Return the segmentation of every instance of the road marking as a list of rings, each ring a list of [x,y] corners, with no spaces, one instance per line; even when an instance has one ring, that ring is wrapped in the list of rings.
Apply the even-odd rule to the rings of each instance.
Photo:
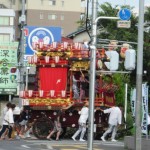
[[[26,146],[28,145],[22,145],[20,146],[28,149],[30,149],[31,147]]]
[[[80,149],[83,148],[83,149],[87,149],[87,145],[82,146],[80,145],[75,145],[72,147],[76,147]],[[92,150],[102,150],[104,149],[99,149],[95,148]]]
[[[53,149],[51,145],[52,144],[47,144],[47,148],[51,150]]]
[[[55,147],[60,148],[60,150],[86,150],[87,148],[87,147],[85,144],[84,146],[78,145],[71,146],[69,145],[62,145],[64,146],[60,145],[62,146],[58,145],[56,146],[56,145],[52,147],[57,148]],[[103,149],[95,148],[92,150],[105,150]],[[61,147],[66,147],[64,148]],[[73,148],[72,149],[72,147],[73,147]]]
[[[61,148],[61,150],[80,150],[78,149],[73,149],[75,148],[70,149],[69,147],[69,149],[67,148],[63,149],[65,148]]]

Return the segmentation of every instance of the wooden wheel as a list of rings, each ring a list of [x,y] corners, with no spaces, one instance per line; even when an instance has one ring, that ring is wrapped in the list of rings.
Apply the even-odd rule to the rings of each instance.
[[[33,125],[33,133],[35,136],[36,137],[39,139],[45,139],[49,133],[49,131],[53,129],[54,125],[52,121],[50,119],[46,118],[39,118],[41,119],[37,119]]]

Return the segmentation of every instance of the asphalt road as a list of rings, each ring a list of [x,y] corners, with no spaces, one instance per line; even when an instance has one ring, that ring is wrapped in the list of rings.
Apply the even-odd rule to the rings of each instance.
[[[82,142],[69,140],[53,141],[42,140],[24,139],[20,139],[22,140],[18,140],[10,141],[6,140],[0,141],[0,150],[87,150],[87,142]],[[110,142],[94,141],[93,144],[93,150],[124,150],[124,143],[122,142]]]

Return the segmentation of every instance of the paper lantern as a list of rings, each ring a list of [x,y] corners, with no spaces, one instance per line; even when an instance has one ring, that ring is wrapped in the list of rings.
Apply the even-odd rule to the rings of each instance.
[[[32,47],[34,51],[36,48],[36,46],[37,42],[32,42]]]
[[[63,45],[63,46],[66,50],[68,46],[68,42],[64,42]]]
[[[53,48],[56,48],[57,46],[57,42],[53,42],[52,45]]]
[[[42,41],[39,42],[39,47],[42,48],[43,48],[44,44],[44,42]]]
[[[61,91],[61,96],[64,97],[66,96],[66,91],[64,90]]]
[[[28,63],[30,64],[34,63],[33,62],[32,56],[28,56],[27,59],[28,59]]]
[[[21,98],[25,97],[25,91],[21,91],[20,90],[19,95]]]
[[[28,96],[31,97],[33,96],[33,90],[28,90]]]
[[[53,97],[54,97],[55,91],[56,90],[50,90],[50,96]]]
[[[58,63],[60,58],[58,57],[60,56],[55,56],[55,62]]]
[[[43,90],[39,90],[39,97],[43,97],[44,93],[44,91]]]
[[[37,55],[34,55],[33,58],[33,62],[36,63],[37,63],[38,59]]]
[[[48,63],[49,63],[50,59],[50,56],[45,56],[45,62]]]

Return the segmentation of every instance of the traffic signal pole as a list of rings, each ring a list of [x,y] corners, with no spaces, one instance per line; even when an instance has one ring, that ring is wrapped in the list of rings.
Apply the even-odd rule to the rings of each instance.
[[[90,65],[90,81],[89,104],[89,110],[88,127],[88,146],[87,144],[88,150],[93,150],[93,139],[94,123],[94,108],[95,92],[95,84],[96,68],[96,52],[97,36],[97,24],[98,20],[103,19],[120,19],[117,17],[108,17],[102,16],[97,18],[97,0],[93,0],[92,3],[92,36],[91,36],[92,38],[90,48],[91,52]]]
[[[97,18],[97,11],[96,7],[97,3],[97,0],[93,0],[92,3],[92,39],[90,47],[91,51],[90,72],[90,80],[89,107],[89,113],[88,132],[88,150],[93,150],[93,138],[94,120],[94,109],[95,91],[95,87],[96,61],[96,43],[97,37],[96,39],[97,33],[96,35],[97,28],[97,24],[98,20],[103,19],[120,19],[117,17],[108,17],[102,16]],[[137,99],[136,104],[136,110],[135,123],[136,127],[135,144],[135,149],[137,150],[141,150],[141,110],[142,92],[142,83],[143,65],[143,43],[144,19],[144,1],[141,1],[139,0],[139,14],[138,33],[138,43],[137,62],[136,83],[136,88],[137,90],[136,95]]]
[[[89,86],[90,84],[89,91],[90,91],[89,94],[89,110],[88,127],[88,144],[87,146],[88,150],[93,150],[93,139],[94,123],[94,108],[95,92],[95,83],[96,67],[96,37],[95,26],[94,28],[95,24],[96,26],[95,21],[97,17],[97,2],[98,2],[97,0],[93,0],[92,3],[92,35],[90,50],[91,50],[90,67],[90,82]]]
[[[143,66],[143,42],[144,38],[143,40],[144,26],[144,0],[139,0],[139,14],[138,31],[138,43],[137,60],[137,64],[136,81],[136,101],[135,118],[136,133],[135,136],[135,149],[137,150],[141,150],[142,143],[141,142],[141,121],[142,105],[142,82]]]

